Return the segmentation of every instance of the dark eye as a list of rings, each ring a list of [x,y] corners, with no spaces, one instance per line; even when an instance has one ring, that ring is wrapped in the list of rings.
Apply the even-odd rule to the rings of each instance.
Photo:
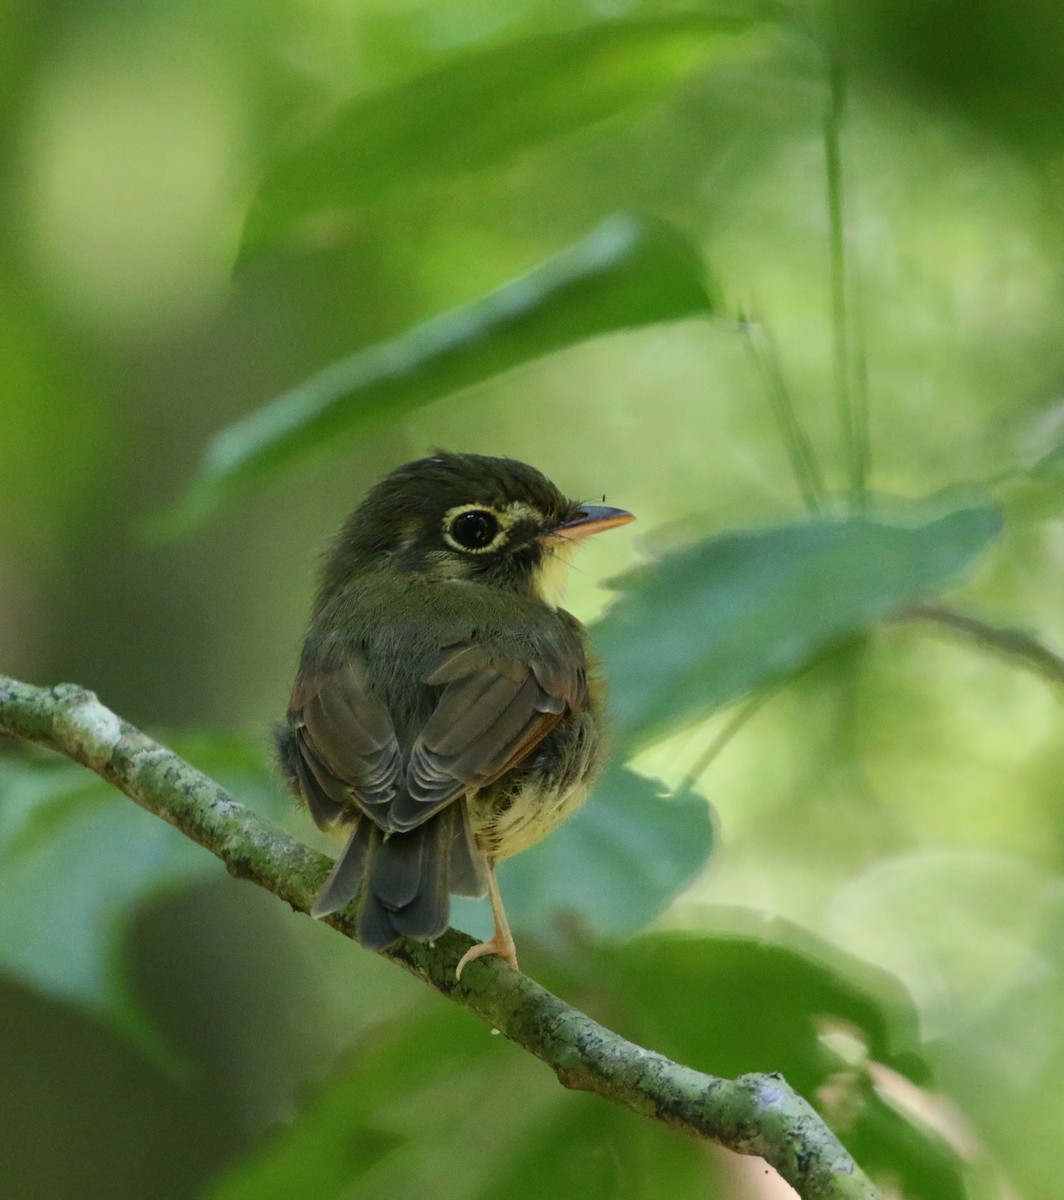
[[[451,521],[448,532],[455,543],[468,550],[481,550],[491,545],[498,535],[500,527],[498,519],[489,511],[475,509],[461,513]]]

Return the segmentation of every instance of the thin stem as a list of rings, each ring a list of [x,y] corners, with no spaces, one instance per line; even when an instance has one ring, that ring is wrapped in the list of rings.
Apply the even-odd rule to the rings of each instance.
[[[681,785],[681,790],[693,788],[717,758],[734,738],[768,701],[774,697],[783,687],[784,682],[773,687],[763,689],[746,700],[730,718],[699,756],[686,774]]]
[[[765,326],[757,319],[743,319],[740,325],[752,357],[763,377],[770,406],[804,504],[808,511],[818,515],[824,511],[827,501],[827,491],[820,466],[811,442],[798,419],[797,410],[780,366],[778,349]]]
[[[1032,671],[1058,684],[1064,684],[1064,657],[1048,648],[1031,633],[1014,627],[997,626],[970,615],[959,612],[942,605],[928,603],[909,606],[899,614],[898,619],[932,623],[961,634],[983,646],[1017,660]]]
[[[853,314],[854,290],[850,283],[846,233],[845,193],[841,133],[846,104],[846,75],[843,51],[839,0],[827,0],[830,25],[827,35],[828,98],[823,119],[823,132],[829,224],[829,241],[836,406],[851,508],[858,512],[865,507],[870,454],[866,374],[863,338],[855,329]]]

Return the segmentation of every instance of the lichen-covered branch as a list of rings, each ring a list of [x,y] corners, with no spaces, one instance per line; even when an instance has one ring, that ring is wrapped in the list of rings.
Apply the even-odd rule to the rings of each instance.
[[[806,1200],[880,1200],[876,1190],[814,1110],[777,1075],[752,1074],[731,1080],[704,1075],[619,1037],[497,959],[479,959],[456,981],[455,965],[472,940],[451,929],[433,945],[404,941],[384,951],[386,957],[476,1014],[551,1067],[566,1087],[595,1093],[694,1136],[706,1138],[741,1153],[762,1156]],[[46,690],[0,676],[0,734],[42,744],[88,767],[137,802],[219,857],[232,874],[263,886],[300,911],[307,911],[330,866],[326,857],[298,843],[245,808],[208,777],[103,706],[92,693],[68,683]],[[341,911],[326,921],[349,938],[354,936],[354,917]]]

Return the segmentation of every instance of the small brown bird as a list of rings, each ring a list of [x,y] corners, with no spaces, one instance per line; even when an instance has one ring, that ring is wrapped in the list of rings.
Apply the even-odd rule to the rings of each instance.
[[[495,863],[539,842],[584,801],[600,766],[603,744],[598,684],[590,672],[582,624],[558,606],[573,550],[583,537],[633,520],[626,510],[571,502],[540,472],[515,460],[443,452],[405,465],[379,481],[348,519],[327,558],[286,717],[277,737],[280,765],[319,827],[344,837],[347,843],[311,912],[325,916],[360,896],[356,935],[366,947],[381,948],[404,936],[431,941],[449,925],[450,895],[491,896],[494,937],[468,950],[456,968],[491,952],[518,966],[514,945],[495,878]]]

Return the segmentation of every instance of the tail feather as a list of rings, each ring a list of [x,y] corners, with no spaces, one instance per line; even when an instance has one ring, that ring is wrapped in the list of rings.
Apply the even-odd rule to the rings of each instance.
[[[376,844],[372,860],[372,868],[368,876],[370,888],[388,908],[397,911],[401,910],[414,900],[422,886],[427,854],[431,849],[431,831],[426,830],[425,837],[414,833],[388,833]]]
[[[461,890],[462,894],[482,894],[483,865],[472,841],[464,811],[456,805],[447,808],[413,831],[385,835],[369,818],[360,817],[347,844],[311,910],[314,916],[325,916],[340,909],[357,896],[361,897],[356,931],[359,941],[370,949],[380,949],[405,936],[426,941],[442,935],[449,923],[451,892]]]
[[[346,847],[337,860],[311,910],[311,915],[317,918],[331,914],[348,904],[360,891],[368,862],[371,858],[376,829],[368,820],[360,819],[356,823]]]
[[[366,888],[361,899],[356,932],[359,942],[368,949],[378,950],[392,944],[401,936],[394,925],[392,912],[370,888]]]
[[[450,911],[448,884],[448,860],[443,844],[446,822],[442,813],[415,834],[401,834],[394,837],[404,840],[416,835],[421,843],[420,870],[417,889],[405,904],[392,908],[390,913],[392,924],[397,936],[411,937],[420,940],[431,940],[441,935],[448,926]],[[382,883],[375,876],[370,879],[370,887],[380,895]]]

